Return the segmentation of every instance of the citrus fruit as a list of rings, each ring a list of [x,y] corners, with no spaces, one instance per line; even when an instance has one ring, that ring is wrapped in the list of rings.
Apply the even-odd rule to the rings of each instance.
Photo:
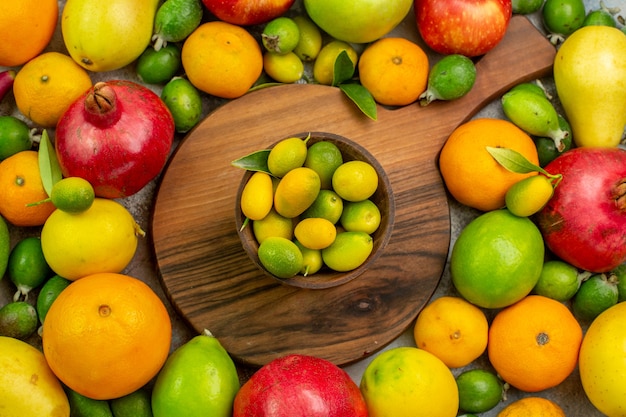
[[[150,287],[140,280],[126,275],[110,273],[98,273],[75,281],[61,292],[50,308],[43,326],[43,351],[51,369],[63,383],[80,394],[93,399],[112,399],[132,393],[143,386],[155,376],[166,361],[169,352],[172,330],[169,315],[163,303]]]
[[[300,167],[291,170],[282,178],[277,187],[274,196],[274,206],[277,212],[281,215],[288,218],[293,218],[301,214],[315,201],[320,190],[320,179],[316,172],[309,168],[304,167]]]
[[[34,307],[30,304],[24,301],[15,301],[5,304],[0,310],[0,335],[24,340],[30,336],[36,331],[38,323],[37,313]]]
[[[72,281],[66,279],[58,275],[54,275],[45,282],[38,293],[36,304],[36,309],[39,320],[42,324],[45,320],[45,317],[51,305],[58,296]]]
[[[340,220],[343,210],[344,204],[342,199],[334,191],[326,189],[321,189],[318,195],[310,207],[305,210],[300,216],[301,219],[310,218],[323,218],[334,224]]]
[[[30,150],[32,146],[32,142],[30,134],[30,130],[27,124],[18,118],[11,116],[0,116],[0,161],[21,151]]]
[[[293,236],[293,231],[294,227],[292,219],[284,217],[279,214],[272,208],[266,217],[260,220],[253,221],[252,224],[254,236],[259,244],[269,237],[273,236],[282,237],[286,239],[291,240]]]
[[[30,150],[19,152],[0,162],[0,214],[9,222],[16,226],[41,226],[55,209],[54,205],[50,202],[29,206],[30,204],[45,200],[48,196],[43,187],[41,179],[37,152]]]
[[[10,254],[8,262],[8,273],[11,280],[17,287],[17,291],[14,298],[15,302],[22,294],[26,299],[31,290],[42,285],[51,274],[51,270],[47,263],[42,250],[42,244],[39,237],[32,236],[21,239],[13,248]]]
[[[446,101],[460,98],[467,94],[473,87],[476,77],[476,69],[472,60],[465,56],[460,54],[451,54],[445,56],[434,65],[428,74],[428,78],[427,89],[419,97],[420,101],[420,105],[425,106],[436,100],[442,100]]]
[[[267,216],[272,208],[274,195],[272,181],[270,175],[264,172],[257,171],[253,173],[243,188],[241,196],[241,210],[246,217],[252,220],[260,220]]]
[[[143,233],[127,209],[116,201],[97,197],[89,209],[80,213],[68,213],[61,210],[56,210],[45,223],[41,232],[42,249],[47,262],[55,273],[71,281],[99,272],[121,272],[133,258],[137,245],[137,234]]]
[[[177,44],[171,43],[162,48],[157,51],[154,47],[150,46],[141,54],[136,63],[136,72],[142,82],[150,84],[165,84],[173,78],[178,72],[182,66],[181,55],[181,49]]]
[[[543,175],[537,175],[525,178],[515,183],[508,189],[505,195],[505,203],[508,210],[515,215],[522,217],[528,217],[536,213],[544,207],[554,193],[554,188],[550,179]]]
[[[424,350],[412,347],[396,347],[383,352],[374,358],[368,365],[364,372],[361,380],[360,387],[367,405],[370,417],[392,416],[397,417],[435,416],[446,417],[453,417],[457,415],[458,407],[458,391],[454,377],[451,372],[442,361],[432,354]]]
[[[151,393],[148,388],[144,387],[139,389],[128,395],[110,400],[110,407],[114,417],[153,417],[151,405]]]
[[[307,62],[315,60],[322,46],[322,35],[320,30],[315,23],[306,16],[302,15],[298,15],[293,17],[294,22],[297,24],[300,34],[298,43],[293,51],[302,61]]]
[[[59,119],[68,107],[92,86],[92,82],[88,73],[69,56],[58,52],[46,52],[29,61],[18,72],[14,81],[13,90],[16,104],[21,113],[42,127],[55,127]]]
[[[370,234],[374,233],[380,225],[381,221],[381,214],[379,209],[372,200],[367,199],[362,201],[352,202],[347,202],[344,206],[340,220],[341,226],[347,231],[361,231]]]
[[[487,346],[488,324],[486,316],[479,308],[459,297],[443,296],[429,303],[418,315],[413,332],[417,347],[428,351],[436,356],[450,368],[459,368],[467,365],[482,355]]]
[[[323,249],[331,245],[334,241],[336,237],[336,229],[334,224],[328,220],[323,218],[306,218],[297,223],[294,230],[294,234],[297,240],[304,246],[310,249]]]
[[[319,141],[309,146],[304,164],[304,166],[312,169],[317,172],[320,178],[322,189],[332,189],[332,176],[337,168],[344,162],[342,154],[337,145],[329,141]]]
[[[317,249],[311,249],[304,246],[296,240],[294,242],[298,247],[302,253],[303,261],[302,267],[300,271],[301,274],[306,277],[314,274],[322,268],[323,264],[323,258],[322,260],[321,250]]]
[[[345,162],[336,169],[332,178],[332,185],[333,189],[342,199],[353,202],[365,200],[372,196],[378,187],[378,175],[374,167],[370,164],[364,161],[356,160]]]
[[[506,120],[487,118],[478,118],[465,123],[456,128],[446,141],[440,154],[439,165],[447,189],[456,200],[465,205],[483,211],[489,211],[504,207],[506,191],[515,183],[528,176],[536,175],[536,172],[525,174],[514,173],[501,166],[491,155],[485,147],[507,148],[512,149],[522,154],[527,160],[536,165],[538,161],[537,151],[533,141],[528,135],[512,123]]]
[[[572,265],[560,260],[549,260],[544,263],[539,279],[532,291],[535,294],[547,297],[563,302],[570,300],[577,292],[581,284],[581,274],[579,274],[577,268]]]
[[[528,417],[532,416],[551,417],[567,417],[559,405],[548,399],[540,397],[524,397],[510,404],[498,413],[497,417]]]
[[[95,193],[91,184],[85,179],[78,177],[66,177],[55,183],[51,189],[50,198],[55,207],[63,211],[71,213],[77,213],[82,212],[90,208],[95,198]]]
[[[266,52],[263,57],[263,66],[266,73],[274,80],[281,83],[294,83],[302,78],[304,71],[304,65],[300,58],[293,52],[289,52],[284,54],[279,54],[271,52]]]
[[[451,276],[454,286],[465,299],[483,308],[501,308],[517,302],[529,294],[539,279],[543,265],[545,248],[541,233],[531,220],[513,215],[506,208],[485,213],[472,220],[460,233],[454,244],[450,259]]]
[[[372,95],[378,103],[391,106],[403,106],[414,102],[427,87],[429,68],[429,62],[426,54],[419,45],[404,38],[394,37],[387,37],[378,40],[368,46],[361,55],[358,62],[358,66],[360,82]]]
[[[239,97],[247,92],[261,74],[263,67],[263,59],[261,49],[258,43],[250,33],[243,28],[229,23],[218,21],[211,21],[200,25],[188,36],[183,45],[181,58],[183,67],[190,82],[200,90],[217,97],[231,99]]]
[[[292,137],[281,140],[270,150],[267,161],[269,171],[276,177],[282,177],[294,168],[302,167],[306,159],[307,153],[307,149],[306,140],[296,137]]]
[[[596,274],[583,281],[575,295],[572,304],[572,309],[575,316],[582,321],[591,321],[604,311],[618,302],[619,296],[618,288],[614,275],[608,276],[605,274]]]
[[[267,23],[261,35],[261,40],[263,45],[268,52],[279,54],[286,54],[293,51],[298,44],[300,36],[299,27],[295,21],[289,17],[285,16],[280,16]]]
[[[70,406],[72,417],[113,417],[113,416],[108,400],[98,400],[86,397],[67,387],[65,391],[66,391]]]
[[[202,114],[202,100],[199,92],[187,79],[179,77],[174,77],[165,85],[161,93],[161,98],[170,111],[174,119],[176,131],[180,133],[185,133],[195,126],[200,121]]]
[[[345,272],[353,270],[359,267],[367,260],[373,249],[373,238],[368,234],[364,232],[349,232],[345,231],[337,234],[333,243],[322,250],[322,258],[325,264],[334,271]]]
[[[7,2],[3,6],[3,11],[0,17],[0,38],[4,40],[0,46],[0,66],[12,67],[21,65],[40,54],[49,43],[54,33],[57,23],[59,10],[57,0],[46,0],[41,2],[30,0]],[[28,25],[23,24],[28,21]]]
[[[535,295],[529,295],[522,300],[498,312],[493,320],[489,330],[488,355],[490,362],[503,380],[522,391],[529,392],[536,392],[557,386],[569,376],[577,365],[579,348],[582,340],[582,328],[569,309],[564,304],[546,297]]]
[[[472,369],[463,372],[456,377],[456,380],[459,393],[459,408],[465,412],[482,413],[491,410],[503,399],[504,391],[504,386],[501,380],[492,372],[481,369]]]
[[[259,245],[258,252],[259,259],[264,268],[273,275],[280,278],[290,278],[296,275],[302,269],[303,261],[302,254],[294,242],[285,238],[272,236],[267,238]]]
[[[325,85],[333,85],[335,62],[340,54],[345,51],[350,59],[355,68],[356,68],[358,61],[358,55],[355,49],[348,43],[337,40],[332,40],[321,48],[313,64],[313,78],[319,83]]]
[[[580,349],[579,362],[579,372],[583,388],[588,398],[597,409],[608,416],[615,416],[624,415],[626,408],[626,357],[623,352],[626,345],[626,329],[623,324],[626,307],[626,303],[619,303],[600,314],[589,326],[586,332]]]
[[[10,235],[7,224],[0,215],[0,281],[4,276],[5,272],[8,265],[8,259],[10,255],[11,248]]]

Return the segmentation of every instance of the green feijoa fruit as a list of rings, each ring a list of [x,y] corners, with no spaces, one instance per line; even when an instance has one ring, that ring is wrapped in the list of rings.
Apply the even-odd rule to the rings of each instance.
[[[143,387],[132,393],[122,397],[111,399],[109,403],[114,417],[153,417],[151,402],[151,393],[147,387]]]
[[[613,279],[617,281],[618,293],[618,302],[626,301],[626,264],[621,264],[621,265],[612,270],[610,273],[615,276]]]
[[[8,227],[4,219],[0,215],[0,281],[4,277],[8,264],[9,255],[11,251],[10,244],[10,236],[9,232]]]
[[[619,296],[618,287],[613,275],[601,274],[597,274],[584,281],[583,281],[572,302],[572,311],[577,318],[584,321],[591,321],[604,311],[618,302]]]
[[[280,16],[267,23],[261,36],[262,44],[268,52],[279,54],[285,54],[293,51],[298,44],[300,38],[300,34],[298,24],[291,18],[284,16]]]
[[[547,97],[546,94],[545,90],[538,84],[534,82],[525,82],[516,85],[509,90],[510,91],[523,90],[527,90],[538,95],[543,97]]]
[[[528,14],[533,13],[539,10],[543,4],[544,0],[512,0],[512,12],[515,14]]]
[[[175,44],[169,44],[158,51],[151,47],[148,47],[137,60],[136,69],[139,78],[144,82],[150,84],[164,84],[171,80],[178,72],[182,68],[181,51],[179,46]]]
[[[200,121],[202,114],[202,100],[199,91],[187,79],[179,77],[175,77],[167,83],[163,89],[161,94],[161,98],[170,111],[174,119],[176,131],[180,133],[184,133],[190,130]]]
[[[612,14],[608,11],[604,9],[597,9],[589,12],[586,16],[583,22],[582,26],[601,26],[616,27],[616,21]]]
[[[203,334],[196,336],[175,350],[168,358],[157,376],[152,393],[152,410],[155,416],[216,416],[224,417],[232,415],[234,398],[240,387],[237,371],[233,361],[217,339],[206,330]]]
[[[26,123],[16,117],[10,116],[0,116],[0,161],[21,151],[31,149],[32,145],[30,130]]]
[[[70,406],[71,413],[71,417],[113,417],[113,416],[108,400],[97,400],[82,395],[68,387],[65,388]]]
[[[22,294],[26,299],[28,294],[33,289],[43,284],[48,277],[52,275],[52,271],[46,261],[42,249],[40,237],[26,237],[18,242],[11,251],[8,262],[8,271],[10,279],[18,287],[13,300],[17,301]]]
[[[30,336],[36,331],[38,323],[37,314],[35,308],[27,302],[21,301],[15,301],[7,304],[0,308],[0,335],[24,340]]]
[[[472,60],[467,57],[460,54],[449,54],[435,64],[429,73],[427,87],[426,91],[419,96],[420,105],[425,106],[435,100],[453,100],[465,96],[472,88],[476,79],[476,69]]]
[[[299,29],[300,36],[299,37],[299,41],[293,51],[303,62],[313,62],[322,48],[322,33],[318,26],[309,18],[303,15],[298,15],[293,18]]]
[[[559,113],[558,118],[560,130],[561,129],[569,134],[562,141],[564,146],[561,152],[556,147],[555,141],[551,138],[545,137],[533,137],[537,149],[539,162],[541,167],[545,167],[550,162],[567,150],[571,149],[573,140],[573,135],[571,127],[567,120]]]
[[[182,41],[190,35],[200,24],[203,16],[203,6],[200,0],[166,0],[159,8],[155,16],[154,30],[154,34],[152,38],[154,42],[154,49],[158,51],[169,42],[177,42]]]
[[[552,41],[555,43],[574,32],[576,30],[581,27],[586,16],[586,10],[583,0],[546,0],[542,9],[542,17],[545,28],[552,34],[559,35]]]
[[[36,305],[36,309],[39,321],[43,324],[48,311],[53,302],[66,287],[70,285],[71,281],[64,278],[58,275],[54,275],[45,282],[41,288],[38,295]]]

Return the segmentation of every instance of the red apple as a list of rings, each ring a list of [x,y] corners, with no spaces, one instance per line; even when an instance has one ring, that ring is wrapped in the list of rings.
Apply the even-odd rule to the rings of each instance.
[[[443,54],[460,54],[470,57],[483,55],[497,45],[504,36],[512,14],[512,5],[510,0],[415,0],[414,5],[419,33],[427,45],[436,52]]]
[[[202,0],[204,5],[214,16],[223,21],[233,24],[244,26],[255,25],[265,23],[285,13],[293,4],[296,0]]]
[[[232,417],[367,417],[368,413],[364,399],[359,388],[345,371],[327,360],[307,355],[292,354],[275,359],[258,370],[240,389],[235,397]]]

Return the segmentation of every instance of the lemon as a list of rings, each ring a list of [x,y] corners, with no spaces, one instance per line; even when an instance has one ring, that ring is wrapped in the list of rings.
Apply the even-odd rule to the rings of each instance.
[[[54,184],[51,191],[50,198],[55,207],[61,210],[71,213],[77,213],[87,210],[93,203],[95,197],[95,193],[91,184],[85,179],[78,177],[68,177],[62,179]]]
[[[300,218],[324,218],[334,224],[340,220],[344,205],[343,200],[334,191],[330,190],[322,189],[310,207],[305,210],[300,216]]]
[[[267,216],[272,208],[274,195],[271,177],[265,172],[256,171],[249,179],[242,191],[241,198],[241,210],[245,216],[252,220],[260,220]]]
[[[322,34],[318,26],[310,19],[306,16],[303,15],[293,16],[293,21],[298,25],[300,35],[298,43],[293,51],[301,60],[307,62],[314,61],[321,50],[322,44]]]
[[[356,202],[347,202],[344,207],[340,220],[342,227],[347,231],[361,231],[370,234],[374,233],[380,225],[381,221],[381,214],[379,209],[372,200],[369,199]]]
[[[258,256],[261,263],[267,271],[279,278],[290,278],[296,275],[302,269],[303,263],[303,259],[302,254],[295,243],[293,241],[280,237],[269,237],[260,244],[258,250]]]
[[[353,270],[357,268],[365,262],[373,250],[373,238],[368,234],[364,232],[341,232],[336,235],[334,242],[329,246],[322,250],[322,257],[325,264],[334,271],[345,272]]]
[[[319,218],[308,218],[302,220],[295,225],[294,234],[297,240],[304,246],[310,249],[323,249],[329,246],[334,242],[336,235],[336,229],[334,224],[327,219]]]
[[[288,172],[280,181],[276,189],[274,197],[274,206],[277,212],[281,215],[288,218],[293,218],[303,213],[314,202],[318,195],[320,190],[320,180],[318,174],[310,168],[303,167],[299,167]]]
[[[254,236],[259,244],[269,237],[273,236],[285,238],[291,240],[293,236],[293,230],[294,228],[292,219],[284,217],[279,214],[272,208],[268,214],[262,219],[253,221],[252,224]]]
[[[320,178],[322,189],[332,189],[332,177],[335,171],[343,162],[343,157],[341,152],[337,145],[328,141],[319,141],[309,146],[304,164],[304,166],[312,169],[317,172]]]
[[[300,58],[293,52],[289,52],[285,54],[279,54],[271,52],[266,52],[263,57],[263,64],[266,74],[276,81],[282,83],[294,83],[302,78],[304,71],[304,65]]]
[[[15,301],[4,305],[0,310],[0,335],[23,340],[29,337],[36,331],[38,323],[37,313],[34,307],[30,304],[24,301]]]
[[[557,300],[563,302],[570,300],[576,293],[580,287],[582,279],[582,274],[579,274],[577,268],[572,265],[560,260],[549,260],[544,263],[539,279],[532,291],[533,293]]]
[[[338,40],[333,40],[323,46],[314,62],[313,69],[313,75],[315,80],[319,83],[325,85],[330,85],[333,83],[335,62],[342,51],[346,51],[350,59],[356,68],[358,60],[358,55],[356,51],[349,43]]]
[[[345,162],[336,169],[332,178],[332,185],[335,192],[343,199],[349,201],[359,201],[367,199],[373,195],[378,186],[378,176],[376,171],[372,165],[366,162],[358,160]]]
[[[320,249],[310,249],[306,247],[296,240],[294,242],[298,247],[302,254],[303,260],[303,264],[300,273],[304,276],[309,276],[314,274],[320,270],[323,266],[323,261]]]
[[[503,400],[504,388],[503,382],[492,372],[477,368],[469,370],[463,372],[456,377],[456,381],[459,393],[459,408],[465,412],[482,413],[493,409],[499,402]]]
[[[102,272],[120,273],[133,258],[137,245],[137,235],[143,233],[127,209],[116,201],[97,197],[89,209],[81,213],[74,214],[65,212],[61,210],[55,210],[46,221],[41,232],[41,241],[43,253],[48,264],[56,274],[60,275],[69,280],[74,280],[84,276]]]
[[[282,177],[290,171],[298,167],[302,167],[306,159],[307,151],[306,140],[296,137],[291,137],[280,141],[271,149],[267,159],[268,168],[271,174],[277,177]]]
[[[512,185],[505,194],[505,204],[509,211],[514,214],[521,217],[528,217],[536,213],[543,208],[550,199],[554,192],[554,188],[550,179],[542,175],[537,175],[525,178]]]

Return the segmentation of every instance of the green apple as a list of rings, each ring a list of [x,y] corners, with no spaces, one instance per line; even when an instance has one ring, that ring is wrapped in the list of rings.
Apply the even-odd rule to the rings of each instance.
[[[304,0],[304,5],[309,16],[321,29],[336,39],[352,43],[368,43],[378,39],[389,33],[406,17],[412,6],[414,0]]]

